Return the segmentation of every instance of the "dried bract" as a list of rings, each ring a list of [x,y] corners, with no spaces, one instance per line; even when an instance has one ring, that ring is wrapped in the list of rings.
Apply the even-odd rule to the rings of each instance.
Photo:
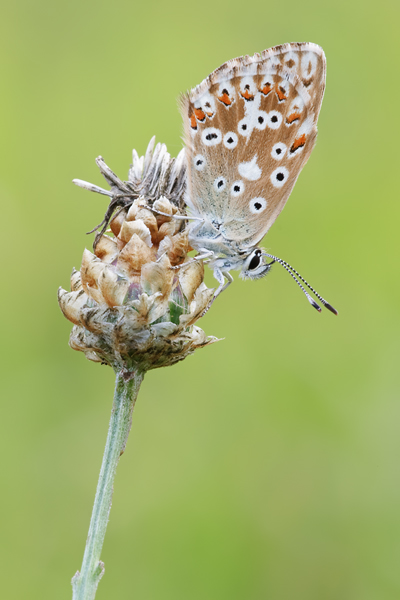
[[[139,370],[144,371],[174,364],[200,348],[218,340],[206,335],[195,323],[211,303],[214,291],[203,284],[204,268],[202,262],[192,262],[188,255],[189,247],[184,221],[175,219],[173,215],[181,215],[180,196],[184,191],[184,162],[182,158],[171,159],[164,146],[158,144],[155,149],[152,141],[145,157],[139,158],[134,151],[134,162],[130,172],[130,181],[118,183],[119,195],[126,193],[125,201],[111,219],[108,231],[96,239],[94,253],[84,250],[80,272],[73,270],[71,277],[71,292],[59,289],[59,304],[63,313],[74,325],[70,338],[70,347],[85,353],[89,360],[110,364],[115,370],[132,371]],[[143,195],[137,196],[123,189],[133,182]],[[169,199],[165,195],[155,196],[160,190],[173,192]],[[80,186],[97,191],[101,190],[83,182],[79,182]],[[112,172],[102,161],[102,171]],[[190,263],[176,270],[170,268]]]

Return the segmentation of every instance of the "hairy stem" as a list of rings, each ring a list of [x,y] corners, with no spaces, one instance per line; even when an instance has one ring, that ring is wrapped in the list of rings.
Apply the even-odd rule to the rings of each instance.
[[[107,438],[88,534],[81,570],[76,573],[72,579],[73,595],[73,600],[94,600],[98,584],[104,572],[104,564],[99,560],[105,536],[111,505],[113,489],[113,484],[117,466],[120,456],[124,451],[131,426],[133,409],[144,374],[140,372],[132,373],[130,378],[126,378],[126,373],[117,372],[114,399]]]

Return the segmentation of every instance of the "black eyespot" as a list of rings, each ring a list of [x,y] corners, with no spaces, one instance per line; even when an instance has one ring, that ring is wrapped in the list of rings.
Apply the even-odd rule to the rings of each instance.
[[[233,189],[235,192],[239,192],[240,191],[240,187],[239,185],[235,185]]]
[[[277,116],[275,115],[274,114],[271,118],[271,122],[276,123],[278,120]]]
[[[209,141],[210,141],[217,138],[218,137],[216,133],[210,133],[206,135],[206,139]]]
[[[276,154],[279,154],[277,155],[281,154],[282,150],[281,148],[277,148],[276,150]]]
[[[248,270],[252,270],[257,268],[259,265],[261,261],[261,259],[260,255],[255,255],[250,262],[248,269]]]
[[[284,173],[280,172],[278,173],[277,173],[276,177],[278,181],[283,181],[285,176],[284,177]]]
[[[197,160],[196,163],[197,166],[201,165],[203,162],[202,160]]]
[[[258,117],[258,121],[261,125],[264,121],[264,118],[262,117]]]
[[[262,207],[263,206],[259,203],[257,202],[253,204],[253,206],[257,211],[261,209]]]
[[[243,129],[241,130],[246,130],[247,129],[247,125],[245,124],[243,124],[241,128]]]
[[[234,142],[233,138],[231,137],[229,137],[227,141],[227,143],[229,143],[230,144]]]
[[[224,183],[223,180],[219,180],[221,181],[218,181],[217,186],[218,188],[222,187]]]

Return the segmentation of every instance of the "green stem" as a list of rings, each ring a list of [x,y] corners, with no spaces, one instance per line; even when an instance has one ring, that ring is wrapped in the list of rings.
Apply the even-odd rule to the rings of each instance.
[[[130,379],[124,378],[125,373],[117,372],[115,392],[108,433],[90,524],[81,570],[76,573],[72,580],[73,594],[73,600],[94,600],[98,584],[104,572],[104,564],[99,560],[105,536],[110,511],[113,488],[113,483],[120,455],[124,452],[132,421],[132,414],[135,403],[144,374],[140,372],[132,373]]]

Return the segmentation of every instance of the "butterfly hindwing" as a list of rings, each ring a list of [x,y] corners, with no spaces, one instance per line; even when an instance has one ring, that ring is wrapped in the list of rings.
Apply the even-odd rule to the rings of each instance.
[[[315,142],[317,131],[316,125],[325,87],[325,57],[322,49],[314,44],[302,43],[275,47],[253,56],[234,59],[223,65],[181,100],[188,166],[188,203],[195,213],[208,218],[226,238],[237,242],[244,248],[258,243],[273,223],[283,208],[302,168],[308,159]]]

